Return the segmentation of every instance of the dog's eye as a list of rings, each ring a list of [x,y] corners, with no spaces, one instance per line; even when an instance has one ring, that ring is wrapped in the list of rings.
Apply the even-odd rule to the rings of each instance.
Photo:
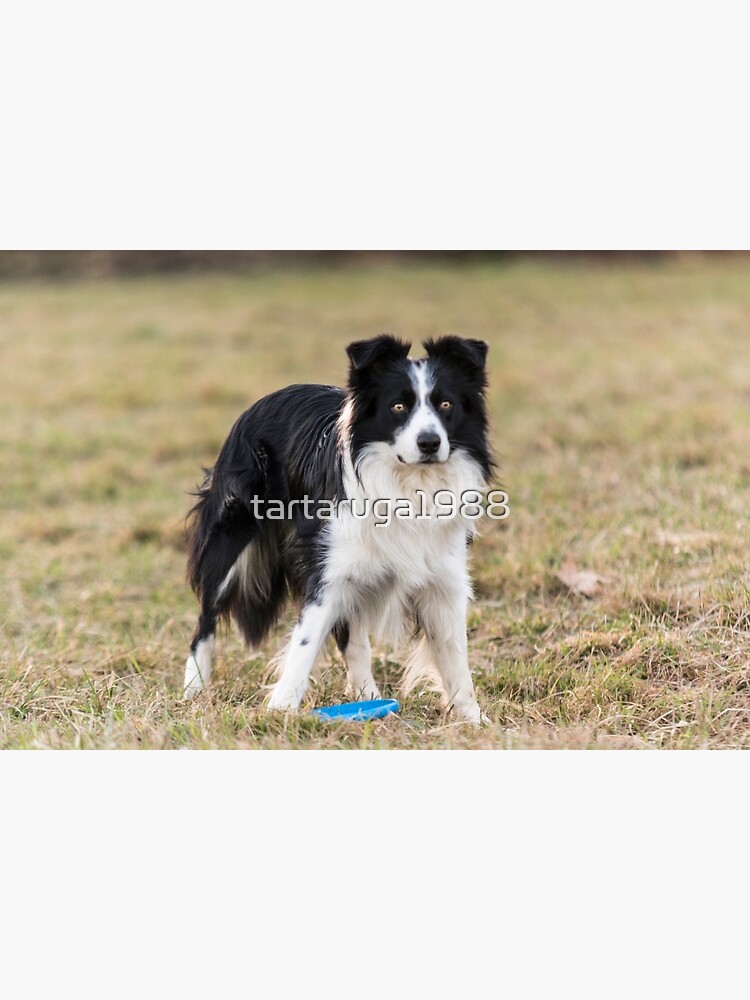
[[[391,408],[392,412],[397,413],[402,413],[406,411],[406,405],[401,402],[397,402],[393,404],[392,403]]]
[[[447,411],[453,408],[453,403],[448,400],[443,400],[440,404],[440,409],[446,411]]]

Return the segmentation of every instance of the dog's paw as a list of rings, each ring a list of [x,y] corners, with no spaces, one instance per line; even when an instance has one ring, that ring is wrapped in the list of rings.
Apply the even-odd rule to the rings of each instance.
[[[273,690],[266,703],[266,708],[270,711],[281,711],[289,713],[296,712],[300,706],[301,697],[295,692],[284,691],[277,686]]]
[[[465,702],[455,703],[451,706],[450,713],[454,720],[476,726],[480,726],[489,722],[488,718],[481,710],[475,700]]]
[[[183,685],[183,700],[192,700],[204,690],[205,686],[202,673],[196,662],[195,657],[191,656],[187,661]]]
[[[355,687],[353,684],[349,683],[346,688],[346,692],[347,696],[356,701],[361,701],[378,700],[383,697],[376,683],[372,679]]]
[[[188,700],[192,699],[204,690],[210,679],[212,657],[215,646],[215,637],[210,635],[196,644],[196,648],[192,649],[186,661],[183,685],[183,699]]]

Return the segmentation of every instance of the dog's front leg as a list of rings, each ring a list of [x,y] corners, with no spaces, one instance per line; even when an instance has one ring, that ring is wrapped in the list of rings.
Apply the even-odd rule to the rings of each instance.
[[[355,621],[349,626],[347,640],[339,645],[345,660],[349,676],[348,690],[355,699],[363,699],[368,700],[381,698],[381,694],[372,674],[371,663],[371,649],[366,625]]]
[[[417,605],[419,617],[429,655],[441,678],[447,707],[460,719],[479,725],[483,719],[477,700],[468,662],[466,620],[469,592],[468,585],[455,588],[431,590],[421,595]]]
[[[324,593],[317,596],[316,601],[307,601],[303,607],[291,638],[283,654],[279,680],[275,685],[268,701],[268,708],[274,710],[296,711],[307,689],[311,672],[318,654],[335,622],[335,605]]]

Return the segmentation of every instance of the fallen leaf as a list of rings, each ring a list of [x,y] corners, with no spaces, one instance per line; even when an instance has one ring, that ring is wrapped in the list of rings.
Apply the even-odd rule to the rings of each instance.
[[[593,571],[578,569],[572,557],[568,554],[560,570],[556,575],[559,580],[574,593],[588,597],[592,597],[599,592],[606,579]]]

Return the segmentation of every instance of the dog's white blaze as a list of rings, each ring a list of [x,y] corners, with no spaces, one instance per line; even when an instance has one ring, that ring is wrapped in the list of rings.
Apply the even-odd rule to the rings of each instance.
[[[213,634],[199,642],[195,650],[190,653],[186,663],[184,685],[184,698],[191,698],[198,694],[209,683],[211,674],[213,653],[215,648],[215,638]]]
[[[415,404],[407,422],[395,436],[393,447],[402,462],[408,464],[419,463],[424,456],[416,442],[422,433],[434,432],[440,436],[440,444],[435,456],[438,462],[446,462],[450,453],[450,446],[446,432],[430,399],[430,395],[435,387],[427,361],[410,361],[409,375],[415,394]]]

